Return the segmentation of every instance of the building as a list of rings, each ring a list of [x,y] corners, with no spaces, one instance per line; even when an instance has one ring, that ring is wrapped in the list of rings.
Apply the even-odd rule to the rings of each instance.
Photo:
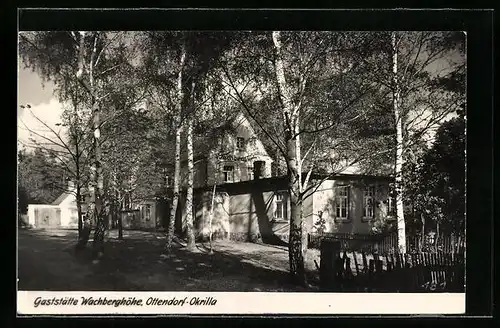
[[[264,242],[278,244],[286,242],[288,238],[290,217],[290,203],[285,177],[272,177],[271,170],[273,160],[263,144],[258,138],[250,122],[243,114],[239,113],[232,120],[215,129],[213,133],[195,146],[194,171],[194,185],[193,204],[195,213],[194,224],[196,238],[207,238],[211,231],[214,238],[223,238],[235,240],[260,240]],[[393,220],[394,203],[389,194],[389,185],[392,179],[386,176],[364,175],[357,173],[355,168],[350,167],[342,171],[347,173],[330,176],[314,176],[310,182],[313,187],[305,197],[303,205],[303,215],[308,233],[334,232],[340,233],[369,234],[373,232],[376,222],[383,220],[389,221]],[[154,224],[147,220],[148,213],[153,213],[155,227],[167,228],[169,219],[169,202],[154,201],[136,205],[136,221],[141,228],[149,228]],[[185,204],[186,196],[187,158],[184,156],[181,168],[181,191],[175,226],[178,233],[185,231],[186,213]],[[166,184],[172,186],[170,175]],[[211,216],[212,202],[214,208]],[[151,212],[147,212],[148,205]]]
[[[162,222],[161,217],[157,212],[161,210],[161,204],[158,200],[152,199],[146,199],[148,200],[143,200],[131,208],[124,209],[120,211],[122,222],[122,229],[127,229],[156,230],[162,226]],[[116,223],[113,225],[116,226]]]
[[[226,183],[236,183],[236,182],[253,180],[256,175],[264,178],[271,177],[271,168],[273,161],[262,142],[258,138],[250,122],[246,116],[239,112],[231,119],[217,127],[212,129],[211,133],[200,140],[194,145],[195,149],[194,168],[194,188],[198,188],[215,184]],[[186,187],[187,167],[187,157],[185,151],[181,167],[181,173],[182,185]]]
[[[78,213],[76,203],[76,194],[74,185],[69,181],[68,188],[55,200],[50,204],[28,204],[28,221],[29,225],[35,228],[78,228]]]
[[[28,204],[28,224],[34,228],[47,228],[45,229],[63,228],[78,229],[78,212],[76,202],[76,192],[73,184],[69,182],[68,187],[59,197],[50,204]],[[145,229],[154,230],[162,224],[156,213],[161,208],[154,199],[143,200],[140,204],[127,207],[120,212],[122,219],[122,227],[125,229]],[[111,212],[109,215],[109,226],[112,227],[116,226],[112,219]],[[87,202],[82,203],[82,211],[84,214],[87,207]]]
[[[206,239],[211,231],[214,238],[219,238],[244,241],[261,241],[265,243],[278,244],[284,243],[288,240],[290,217],[290,203],[285,177],[273,177],[249,181],[217,185],[214,193],[213,187],[196,188],[194,194],[195,220],[194,218],[195,233],[198,238]],[[351,234],[372,234],[376,222],[394,220],[394,203],[389,196],[389,184],[391,179],[386,177],[343,174],[324,179],[320,178],[312,181],[314,187],[305,197],[303,204],[303,218],[305,222],[306,233],[333,232]],[[180,205],[183,212],[181,217],[185,218],[184,197],[181,197]],[[214,204],[214,213],[210,219],[212,199]]]
[[[257,137],[248,119],[243,114],[238,114],[228,127],[217,133],[207,148],[197,150],[196,154],[207,154],[195,157],[194,197],[193,202],[195,214],[194,223],[197,237],[205,238],[211,233],[216,238],[224,238],[238,240],[260,240],[273,243],[285,242],[288,238],[290,217],[290,204],[285,177],[271,177],[271,166],[273,162],[261,141]],[[364,175],[356,173],[356,168],[350,167],[343,171],[348,173],[327,177],[317,176],[311,180],[312,190],[306,195],[303,205],[303,214],[308,233],[332,232],[362,234],[369,234],[374,231],[375,223],[382,220],[391,221],[394,216],[394,201],[389,196],[389,185],[392,179],[386,176]],[[186,213],[185,209],[186,165],[183,161],[181,192],[175,226],[177,232],[185,231]],[[163,218],[163,222],[168,222],[168,213],[163,213]],[[214,212],[211,217],[212,201],[214,205]]]

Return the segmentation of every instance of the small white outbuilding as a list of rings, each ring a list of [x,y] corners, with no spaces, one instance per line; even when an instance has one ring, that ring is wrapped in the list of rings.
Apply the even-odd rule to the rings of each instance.
[[[76,202],[75,186],[70,182],[67,189],[51,204],[28,204],[28,220],[30,225],[35,228],[78,228],[78,214]]]

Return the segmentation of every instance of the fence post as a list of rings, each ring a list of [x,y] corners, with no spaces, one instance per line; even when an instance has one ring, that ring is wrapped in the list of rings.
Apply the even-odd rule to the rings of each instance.
[[[362,255],[363,267],[363,272],[366,273],[368,272],[368,265],[366,255],[364,251],[362,251]]]
[[[357,256],[355,252],[356,251],[352,251],[353,255],[353,259],[355,264],[356,271],[356,275],[358,279],[360,272],[357,259]]]
[[[338,260],[340,257],[340,242],[331,240],[325,239],[321,241],[320,252],[320,286],[323,291],[335,291],[338,287],[339,284],[337,274],[339,270],[340,261]]]

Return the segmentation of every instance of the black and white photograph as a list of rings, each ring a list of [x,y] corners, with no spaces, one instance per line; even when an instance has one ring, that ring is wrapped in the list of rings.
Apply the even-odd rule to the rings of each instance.
[[[179,302],[206,306],[215,305],[217,292],[300,293],[465,293],[466,237],[466,124],[467,35],[464,31],[408,30],[381,31],[199,30],[31,30],[18,32],[17,187],[18,291],[61,292],[117,292],[144,292],[143,304],[157,306]],[[201,292],[204,297],[148,297],[148,292]],[[34,306],[77,303],[67,298],[38,298]]]

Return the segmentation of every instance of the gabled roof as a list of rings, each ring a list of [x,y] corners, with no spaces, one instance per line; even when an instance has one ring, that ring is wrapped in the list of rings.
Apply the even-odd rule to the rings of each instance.
[[[194,147],[195,161],[202,159],[207,158],[209,150],[215,149],[218,145],[219,140],[225,135],[230,133],[245,121],[248,122],[247,128],[249,128],[254,135],[257,136],[252,123],[244,113],[240,111],[235,111],[227,119],[221,120],[216,123],[206,130],[203,136],[196,136],[194,142]],[[187,152],[182,152],[181,161],[183,162],[187,161]],[[270,154],[264,143],[261,141],[263,147],[268,156]]]
[[[72,193],[68,191],[64,191],[57,199],[52,202],[52,205],[60,205],[67,197],[72,195]]]
[[[76,199],[75,194],[76,188],[73,186],[68,186],[68,189],[64,190],[60,196],[50,204],[55,205],[60,205],[63,201],[67,199],[67,197],[71,196]],[[85,190],[81,189],[80,192],[82,196],[85,195]]]

